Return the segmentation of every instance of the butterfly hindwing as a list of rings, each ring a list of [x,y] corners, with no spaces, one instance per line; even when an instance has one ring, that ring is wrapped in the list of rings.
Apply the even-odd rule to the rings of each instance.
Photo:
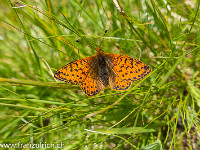
[[[98,77],[97,72],[96,74],[95,70],[91,69],[85,80],[81,83],[83,84],[80,84],[81,89],[84,91],[87,96],[93,96],[97,94],[101,91],[102,91],[104,87],[101,81]]]
[[[130,85],[131,87],[132,81],[124,81],[122,80],[113,73],[115,72],[112,72],[109,79],[110,86],[112,89],[119,90],[125,90],[129,89]]]

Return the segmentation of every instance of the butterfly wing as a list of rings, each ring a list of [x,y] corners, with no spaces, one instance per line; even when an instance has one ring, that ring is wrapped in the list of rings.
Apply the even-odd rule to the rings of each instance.
[[[120,79],[115,80],[115,83],[117,84],[116,82],[120,81],[121,82],[124,81],[136,81],[141,79],[148,75],[151,71],[151,68],[147,65],[142,62],[130,57],[122,55],[114,54],[112,54],[106,53],[106,57],[105,55],[106,59],[107,57],[106,61],[108,65],[117,77],[115,77]],[[121,79],[123,81],[121,81],[120,80]],[[128,82],[127,83],[128,85]]]
[[[79,85],[86,95],[91,96],[93,96],[99,93],[104,88],[101,81],[98,77],[95,67],[97,66],[97,60],[96,62],[97,57],[96,56],[92,56],[90,57],[89,57],[77,60],[66,65],[57,70],[54,75],[54,78],[68,83],[75,84]]]

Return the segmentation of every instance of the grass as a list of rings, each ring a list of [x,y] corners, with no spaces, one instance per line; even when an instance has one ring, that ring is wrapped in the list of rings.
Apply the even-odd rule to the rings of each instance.
[[[154,1],[150,0],[144,1],[118,1],[119,7],[112,1],[88,1],[64,0],[57,2],[47,0],[45,1],[2,1],[0,12],[0,95],[1,104],[0,144],[26,144],[36,144],[43,143],[64,144],[61,149],[196,149],[200,147],[199,139],[200,128],[199,124],[200,90],[200,64],[199,9],[200,1]],[[70,85],[55,81],[53,74],[57,69],[72,61],[94,55],[96,46],[101,46],[104,52],[122,54],[138,59],[152,67],[152,73],[146,78],[138,82],[134,82],[131,88],[124,92],[115,91],[108,88],[102,93],[94,97],[88,97],[75,85]],[[104,31],[108,31],[104,37]],[[119,12],[119,8],[124,11]]]

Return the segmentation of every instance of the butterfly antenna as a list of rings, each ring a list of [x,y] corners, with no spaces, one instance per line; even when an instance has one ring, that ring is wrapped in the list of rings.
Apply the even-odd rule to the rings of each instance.
[[[90,46],[79,40],[76,40],[76,42],[78,42],[90,48],[92,48]]]
[[[106,34],[108,31],[109,30],[105,30],[105,32],[101,42],[99,46],[97,47],[96,48],[97,51],[102,50],[100,48],[104,40],[104,38]],[[88,45],[82,42],[83,41],[76,40],[76,42],[79,42],[86,46],[91,48],[92,47]]]
[[[105,30],[105,32],[101,42],[99,47],[101,47],[103,43],[105,36],[108,31],[109,30]]]

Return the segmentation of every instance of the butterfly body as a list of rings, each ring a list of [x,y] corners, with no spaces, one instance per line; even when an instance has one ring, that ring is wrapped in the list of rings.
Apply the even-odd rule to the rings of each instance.
[[[112,89],[119,90],[127,90],[131,85],[133,81],[136,81],[141,79],[151,72],[151,70],[149,66],[133,58],[127,56],[115,54],[108,53],[104,53],[98,46],[97,48],[97,52],[95,55],[72,62],[61,68],[54,74],[54,77],[59,80],[64,81],[68,83],[75,84],[79,85],[84,92],[85,92],[87,96],[93,96],[97,94],[104,89],[108,87],[109,83]]]
[[[94,73],[95,71],[97,73],[96,77],[98,77],[101,82],[103,87],[106,88],[107,88],[109,83],[109,79],[110,69],[106,61],[105,53],[99,52],[97,52],[94,58],[94,66],[92,66],[94,69]]]

